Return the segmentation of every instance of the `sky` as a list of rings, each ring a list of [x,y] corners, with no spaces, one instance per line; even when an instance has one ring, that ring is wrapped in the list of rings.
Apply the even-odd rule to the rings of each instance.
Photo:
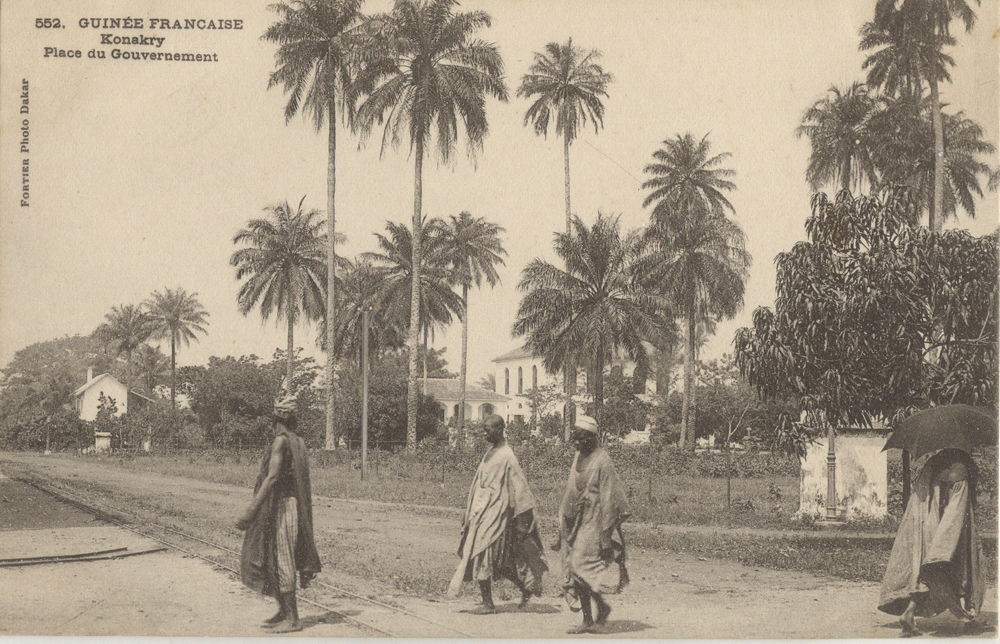
[[[210,356],[255,354],[267,358],[286,343],[285,326],[237,311],[238,283],[229,262],[234,234],[268,205],[285,200],[318,209],[326,208],[326,134],[301,117],[285,124],[283,91],[266,87],[274,62],[274,46],[258,39],[275,17],[265,2],[165,0],[125,1],[6,1],[0,10],[0,97],[0,364],[7,364],[17,350],[34,342],[94,331],[114,305],[143,302],[154,290],[180,286],[195,294],[210,314],[208,334],[180,351],[177,364],[205,364]],[[460,10],[486,10],[493,24],[478,35],[498,44],[505,62],[510,101],[488,103],[489,135],[475,160],[460,151],[447,166],[434,157],[424,162],[424,212],[442,218],[464,210],[504,226],[508,255],[499,286],[470,295],[469,381],[494,371],[491,359],[520,345],[510,334],[521,295],[516,288],[522,268],[536,256],[554,262],[553,233],[564,228],[562,141],[552,134],[543,139],[522,123],[528,100],[515,97],[520,79],[545,43],[573,38],[574,45],[601,50],[603,67],[613,75],[602,130],[585,130],[570,150],[573,212],[590,224],[600,212],[619,216],[625,229],[648,223],[649,209],[642,209],[643,168],[665,139],[688,132],[709,138],[716,153],[728,152],[738,188],[730,197],[754,260],[741,314],[721,324],[701,356],[710,359],[731,351],[734,329],[748,325],[754,308],[774,305],[774,257],[803,238],[811,193],[804,179],[810,144],[793,134],[805,110],[831,86],[863,79],[857,32],[870,17],[874,1],[781,0],[466,0]],[[380,153],[377,136],[365,145],[340,126],[337,165],[337,227],[349,240],[341,252],[351,257],[374,248],[373,233],[383,231],[387,220],[410,222],[413,204],[413,158],[407,145]],[[998,0],[983,0],[971,35],[957,28],[953,82],[941,86],[942,101],[983,125],[987,141],[998,142]],[[218,63],[175,63],[88,59],[89,49],[114,49],[99,42],[101,34],[165,36],[162,50],[218,53]],[[241,18],[244,29],[227,31],[96,30],[79,28],[80,17]],[[998,227],[996,192],[977,202],[977,219],[961,216],[948,224],[986,235]],[[457,322],[433,341],[458,373],[461,328]],[[19,153],[21,80],[30,82],[29,154]],[[316,328],[303,325],[295,333],[307,354],[323,360],[315,344]],[[30,163],[30,207],[19,207],[24,156]],[[45,46],[80,51],[83,59],[44,57]],[[35,18],[60,17],[65,29],[35,29]],[[370,0],[363,9],[369,14],[390,8],[390,2]]]

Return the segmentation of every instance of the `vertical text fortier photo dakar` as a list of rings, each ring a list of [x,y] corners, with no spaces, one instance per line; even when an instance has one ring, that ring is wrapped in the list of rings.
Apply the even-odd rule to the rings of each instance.
[[[833,639],[997,636],[998,327],[1000,188],[999,0],[763,0],[740,4],[695,0],[535,0],[245,0],[68,2],[0,5],[0,575],[0,585],[20,590],[0,602],[0,635],[91,636]]]

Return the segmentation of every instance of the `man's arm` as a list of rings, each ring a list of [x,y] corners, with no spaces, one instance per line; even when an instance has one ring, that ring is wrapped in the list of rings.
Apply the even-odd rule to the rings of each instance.
[[[240,530],[246,530],[252,521],[264,500],[276,483],[283,464],[285,448],[288,438],[282,435],[275,438],[272,443],[267,474],[251,503],[237,522],[236,527]]]

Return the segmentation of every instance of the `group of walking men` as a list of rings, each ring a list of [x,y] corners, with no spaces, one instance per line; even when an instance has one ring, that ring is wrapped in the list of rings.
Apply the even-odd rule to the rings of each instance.
[[[949,448],[927,455],[900,525],[885,574],[878,609],[899,616],[904,637],[920,634],[914,617],[929,617],[948,610],[969,624],[980,615],[984,591],[981,544],[976,530],[976,466],[967,452]],[[251,588],[277,599],[279,610],[264,625],[279,633],[301,630],[296,601],[296,580],[304,589],[321,568],[313,536],[308,457],[304,440],[296,434],[295,399],[286,396],[273,407],[275,439],[262,459],[252,501],[236,525],[246,531],[240,565],[242,581]],[[495,614],[491,582],[507,578],[521,591],[520,607],[542,592],[542,575],[548,570],[535,512],[536,502],[516,456],[504,438],[505,422],[494,414],[483,421],[484,435],[490,446],[478,468],[469,491],[458,547],[459,564],[448,588],[449,597],[458,595],[463,582],[477,581],[483,604],[472,613]],[[583,623],[569,633],[592,632],[596,624],[604,624],[612,611],[603,595],[617,592],[628,583],[622,522],[630,516],[625,494],[608,453],[600,446],[596,421],[581,415],[575,422],[572,437],[576,450],[558,515],[558,530],[551,548],[560,552],[562,564],[562,593],[572,611],[582,611]]]
[[[308,457],[304,440],[297,435],[295,398],[287,396],[275,403],[273,415],[275,438],[261,461],[252,501],[237,522],[237,528],[246,532],[240,560],[241,579],[248,587],[278,600],[278,612],[263,624],[277,634],[302,630],[296,599],[296,580],[303,589],[322,570],[313,535]],[[536,502],[520,464],[504,437],[505,422],[494,414],[483,421],[484,435],[490,446],[478,468],[469,491],[458,548],[460,562],[447,591],[452,598],[460,591],[463,581],[477,581],[483,602],[472,614],[496,613],[491,582],[506,578],[520,590],[522,609],[533,596],[542,596],[542,576],[548,569],[535,511]],[[599,445],[597,423],[587,416],[578,416],[571,436],[576,450],[559,513],[558,533],[550,547],[560,553],[562,562],[562,593],[572,611],[583,611],[583,624],[570,633],[592,632],[596,624],[604,624],[612,611],[603,595],[618,592],[628,581],[621,524],[630,516],[624,492],[608,453]]]

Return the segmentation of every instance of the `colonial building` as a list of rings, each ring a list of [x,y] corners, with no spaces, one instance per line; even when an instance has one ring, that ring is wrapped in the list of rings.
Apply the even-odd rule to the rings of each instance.
[[[458,379],[448,378],[420,378],[420,385],[426,394],[433,397],[439,405],[439,419],[446,423],[458,415],[461,398],[460,383]],[[509,399],[494,392],[467,383],[466,392],[465,419],[470,420],[480,420],[491,414],[496,413],[505,406]]]

